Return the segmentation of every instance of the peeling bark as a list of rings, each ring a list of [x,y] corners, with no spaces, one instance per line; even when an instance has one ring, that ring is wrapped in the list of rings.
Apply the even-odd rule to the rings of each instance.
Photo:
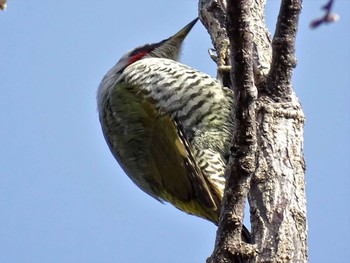
[[[301,106],[293,90],[291,81],[293,70],[296,65],[295,52],[295,40],[299,16],[301,9],[301,0],[282,0],[274,37],[272,42],[264,18],[265,0],[208,1],[200,0],[199,5],[201,19],[211,35],[213,44],[218,54],[218,78],[232,80],[229,86],[234,89],[236,101],[233,111],[236,126],[229,164],[226,172],[227,180],[215,245],[213,254],[207,259],[207,263],[222,262],[307,262],[307,229],[305,183],[304,179],[305,167],[303,156],[303,138],[304,116]],[[248,195],[250,206],[250,215],[252,226],[252,245],[241,241],[241,233],[245,201]]]

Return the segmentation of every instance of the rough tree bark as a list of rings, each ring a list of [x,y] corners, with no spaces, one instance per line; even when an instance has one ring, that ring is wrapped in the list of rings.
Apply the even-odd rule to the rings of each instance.
[[[225,84],[231,80],[228,84],[234,89],[236,101],[233,110],[236,126],[230,160],[226,173],[227,181],[214,251],[206,261],[210,263],[219,262],[307,262],[307,229],[305,183],[304,179],[305,167],[303,156],[303,135],[304,117],[302,109],[292,87],[291,81],[293,69],[296,65],[295,52],[295,39],[302,0],[282,0],[274,37],[270,39],[265,20],[265,0],[199,0],[200,17],[211,36],[214,47],[217,51],[218,77]],[[250,205],[250,218],[252,226],[252,244],[244,243],[241,239],[241,233],[245,201],[247,197]]]

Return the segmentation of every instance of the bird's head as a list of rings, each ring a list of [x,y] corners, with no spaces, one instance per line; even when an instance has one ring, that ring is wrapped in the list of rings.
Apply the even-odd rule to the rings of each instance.
[[[174,60],[178,60],[182,44],[184,40],[190,31],[198,20],[198,18],[196,18],[178,32],[169,38],[154,44],[147,44],[134,49],[126,53],[107,73],[102,80],[99,86],[97,94],[98,106],[99,110],[103,105],[103,100],[105,96],[113,86],[117,83],[120,76],[123,72],[125,68],[137,61],[147,58],[164,58]]]
[[[198,20],[198,18],[196,18],[178,32],[172,36],[168,38],[157,43],[151,44],[146,44],[129,51],[118,61],[114,68],[114,73],[121,73],[127,67],[133,63],[139,60],[147,58],[165,58],[177,61],[178,60],[182,45],[184,40],[190,31]]]

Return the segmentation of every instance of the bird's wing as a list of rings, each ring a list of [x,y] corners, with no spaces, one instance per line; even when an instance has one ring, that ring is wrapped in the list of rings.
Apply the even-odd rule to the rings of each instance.
[[[195,198],[203,206],[208,209],[216,209],[216,205],[213,199],[212,194],[208,187],[207,182],[202,173],[195,160],[189,143],[184,133],[182,125],[178,121],[171,118],[167,115],[163,115],[157,119],[154,126],[153,135],[150,145],[150,149],[153,162],[154,173],[158,173],[161,177],[163,186],[166,191],[177,198]]]
[[[213,221],[217,220],[217,207],[220,202],[217,197],[213,197],[206,180],[198,167],[192,153],[191,147],[184,133],[180,122],[155,107],[155,101],[135,87],[126,84],[122,82],[116,85],[107,98],[105,107],[100,117],[105,137],[113,154],[131,179],[144,191],[159,200],[167,200],[182,210],[207,218]],[[213,211],[211,215],[206,215],[208,209]]]

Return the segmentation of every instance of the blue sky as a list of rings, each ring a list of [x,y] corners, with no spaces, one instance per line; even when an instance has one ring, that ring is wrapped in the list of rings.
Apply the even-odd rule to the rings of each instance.
[[[169,205],[162,205],[138,189],[123,172],[108,150],[101,132],[96,109],[95,95],[98,84],[105,73],[128,50],[148,42],[157,42],[168,37],[197,16],[197,0],[170,1],[69,1],[9,0],[7,11],[0,14],[0,262],[150,262],[154,263],[203,262],[212,251],[216,228],[211,223],[183,213]],[[350,56],[349,1],[337,0],[334,8],[341,16],[340,22],[313,30],[308,27],[311,20],[321,15],[320,7],[325,1],[305,1],[300,23],[297,44],[298,65],[294,75],[294,85],[306,115],[305,140],[306,175],[309,225],[309,250],[310,262],[346,262],[350,256],[350,190],[349,169],[350,129],[349,120]],[[202,25],[198,23],[188,37],[183,50],[182,62],[200,70],[215,76],[215,66],[206,53],[211,46],[210,39]],[[273,31],[279,1],[269,1],[267,14],[269,28]]]

